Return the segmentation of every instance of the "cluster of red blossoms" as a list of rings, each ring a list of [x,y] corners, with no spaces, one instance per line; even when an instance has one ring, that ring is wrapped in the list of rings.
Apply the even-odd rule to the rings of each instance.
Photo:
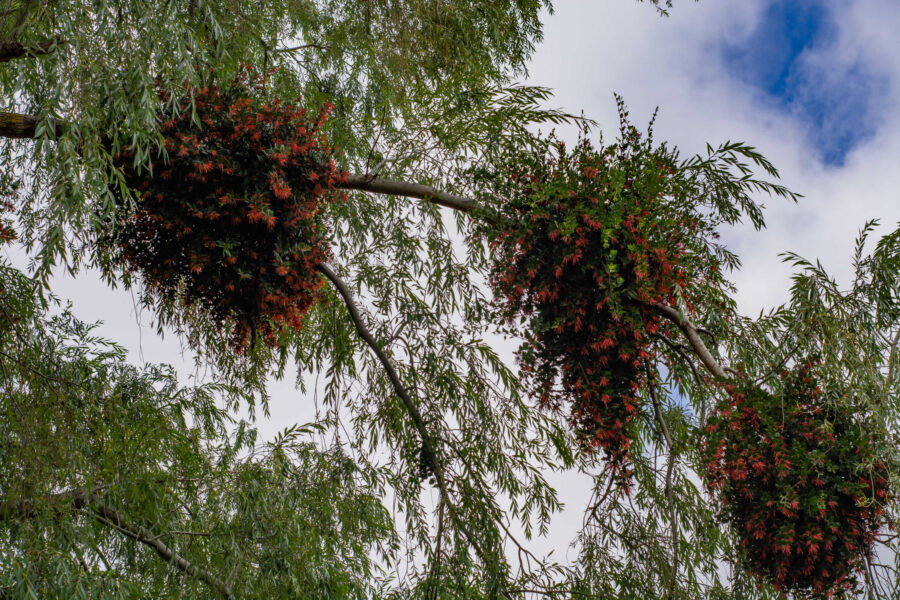
[[[541,406],[556,410],[569,405],[573,425],[584,450],[602,449],[608,457],[608,465],[626,487],[630,484],[629,450],[640,405],[639,391],[651,358],[651,338],[666,326],[652,308],[654,302],[673,304],[676,288],[685,289],[685,272],[681,265],[686,251],[682,232],[691,231],[690,224],[676,220],[662,207],[675,166],[659,153],[649,152],[633,128],[616,144],[599,151],[583,140],[570,152],[560,143],[550,155],[517,158],[517,166],[501,193],[506,201],[487,216],[484,234],[493,255],[491,283],[505,319],[513,325],[522,315],[531,321],[518,355],[521,368]]]
[[[138,199],[135,210],[125,211],[107,244],[130,272],[140,274],[148,290],[159,298],[201,308],[221,330],[230,332],[230,345],[239,353],[259,339],[270,346],[278,343],[279,334],[287,328],[300,329],[305,312],[317,301],[323,281],[315,266],[329,258],[328,235],[322,214],[327,205],[342,198],[336,187],[347,175],[335,166],[334,153],[321,131],[331,106],[312,119],[303,108],[276,99],[270,102],[258,101],[260,82],[247,67],[228,87],[185,88],[175,97],[164,91],[159,95],[167,107],[161,114],[165,153],[152,162],[150,168],[134,169],[132,151],[126,150],[115,157]]]
[[[708,488],[718,494],[724,504],[723,515],[740,536],[743,553],[749,570],[781,591],[807,598],[829,598],[841,590],[852,590],[873,544],[881,521],[882,506],[888,498],[887,466],[877,459],[869,435],[848,410],[826,405],[815,374],[817,361],[809,361],[781,374],[782,394],[774,394],[747,383],[728,385],[729,401],[720,407],[707,425],[703,450]]]
[[[17,234],[8,218],[3,217],[5,213],[12,213],[15,209],[14,205],[9,200],[0,199],[0,245],[9,243],[17,239]]]

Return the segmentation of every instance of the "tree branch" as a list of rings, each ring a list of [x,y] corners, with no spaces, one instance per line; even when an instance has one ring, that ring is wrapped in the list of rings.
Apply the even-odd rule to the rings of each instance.
[[[0,41],[0,63],[10,61],[25,56],[39,56],[51,53],[60,42],[55,39],[28,45],[13,41]]]
[[[356,329],[360,336],[375,354],[390,380],[395,393],[400,399],[422,440],[423,456],[437,483],[440,494],[446,504],[451,516],[483,561],[488,562],[488,556],[462,520],[448,490],[444,471],[437,458],[436,449],[417,405],[402,383],[392,362],[363,322],[361,314],[346,283],[327,265],[320,263],[316,268],[329,279],[343,299]]]
[[[84,490],[76,489],[51,495],[49,499],[54,512],[60,512],[65,506],[69,510],[81,510],[92,516],[95,520],[115,530],[125,536],[154,550],[161,559],[183,573],[208,585],[222,597],[227,600],[234,598],[231,587],[209,571],[197,566],[178,554],[150,532],[141,527],[130,524],[124,515],[103,502],[99,496]],[[32,503],[21,501],[0,503],[0,520],[13,518],[24,519],[37,518],[40,514],[40,508]]]
[[[705,345],[700,337],[697,329],[676,309],[660,303],[651,303],[647,305],[654,309],[664,317],[677,325],[683,332],[687,338],[692,348],[708,371],[716,377],[724,379],[728,378],[726,372],[718,363]]]
[[[0,137],[19,139],[32,139],[36,137],[36,128],[41,119],[36,116],[5,112],[0,112]],[[60,137],[64,130],[64,124],[59,122],[54,122],[55,133],[56,137]]]
[[[336,186],[342,189],[379,193],[422,199],[436,204],[464,212],[471,212],[475,206],[475,201],[469,198],[438,190],[432,187],[415,183],[380,178],[373,175],[350,175],[346,181]],[[30,139],[36,137],[36,128],[39,118],[31,115],[4,112],[0,112],[0,137],[20,139]],[[60,136],[63,130],[63,123],[56,123],[56,136]]]
[[[346,181],[338,186],[343,189],[356,190],[417,198],[432,202],[436,204],[464,212],[470,212],[475,206],[474,200],[453,194],[437,190],[429,186],[414,183],[385,179],[369,175],[350,175]]]
[[[679,566],[677,511],[674,502],[674,497],[672,485],[672,479],[676,458],[674,447],[667,422],[663,416],[661,406],[656,393],[655,386],[650,369],[645,367],[647,379],[647,386],[654,409],[654,413],[660,427],[669,451],[667,459],[667,466],[665,484],[665,493],[669,504],[670,530],[672,549],[672,571],[667,598],[673,598],[676,591]]]

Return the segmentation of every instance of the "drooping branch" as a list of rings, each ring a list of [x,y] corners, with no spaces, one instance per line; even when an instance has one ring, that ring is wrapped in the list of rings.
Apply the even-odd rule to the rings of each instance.
[[[123,514],[108,505],[97,495],[88,491],[76,489],[52,495],[48,499],[51,510],[56,513],[74,510],[83,511],[100,523],[109,527],[121,534],[154,550],[161,559],[179,571],[206,584],[223,598],[229,600],[234,597],[230,586],[211,572],[196,565],[177,553],[163,542],[158,535],[154,535],[142,527],[131,524]],[[0,520],[9,519],[29,519],[38,517],[41,512],[38,506],[30,502],[17,501],[0,503]]]
[[[53,51],[60,42],[57,40],[51,40],[29,45],[26,45],[16,41],[0,41],[0,62],[7,62],[25,56],[38,56],[45,55]]]
[[[662,413],[661,405],[656,394],[655,383],[648,367],[646,370],[647,386],[654,409],[654,415],[660,427],[669,452],[667,460],[667,466],[665,484],[665,492],[669,506],[670,534],[672,549],[672,571],[667,598],[673,598],[676,590],[679,566],[677,509],[675,508],[672,479],[675,463],[677,458],[668,425]]]
[[[443,469],[437,457],[435,445],[417,405],[401,381],[393,363],[364,323],[360,312],[346,283],[326,264],[320,263],[316,268],[330,280],[344,301],[357,332],[377,357],[392,384],[395,393],[401,401],[422,440],[423,458],[434,476],[441,496],[451,516],[482,560],[488,562],[488,556],[467,527],[449,493]]]
[[[436,204],[464,212],[470,212],[475,206],[474,200],[453,194],[437,190],[432,187],[415,183],[385,179],[367,175],[350,175],[345,183],[339,184],[339,188],[422,199]]]
[[[332,269],[323,263],[319,263],[317,269],[329,279],[343,299],[357,331],[360,336],[372,350],[385,370],[396,394],[400,399],[412,419],[417,430],[422,438],[422,442],[429,459],[431,469],[436,477],[439,478],[440,465],[438,465],[430,435],[427,430],[424,419],[415,402],[403,385],[393,364],[378,342],[364,324],[359,310],[346,283],[336,275]]]
[[[88,497],[83,499],[95,519],[111,527],[123,535],[149,547],[154,550],[160,558],[178,570],[193,578],[204,582],[226,600],[230,600],[233,596],[230,586],[212,573],[193,564],[170,548],[157,537],[140,527],[134,527],[130,525],[122,514],[92,497]]]
[[[676,309],[660,303],[652,303],[650,306],[663,316],[674,323],[680,328],[687,338],[692,348],[708,371],[716,377],[724,379],[728,377],[724,369],[718,363],[703,342],[696,327]]]

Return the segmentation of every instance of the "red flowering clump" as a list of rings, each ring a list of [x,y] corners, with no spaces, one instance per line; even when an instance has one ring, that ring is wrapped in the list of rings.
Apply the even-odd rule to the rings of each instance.
[[[0,245],[9,243],[18,238],[17,234],[10,219],[5,217],[4,213],[13,213],[15,209],[14,205],[9,201],[4,199],[0,199]]]
[[[481,235],[489,244],[493,262],[490,282],[505,319],[512,324],[524,316],[530,323],[517,357],[533,394],[543,406],[553,409],[570,406],[572,423],[584,450],[602,449],[609,459],[608,464],[626,485],[629,478],[628,454],[641,401],[638,393],[652,358],[651,337],[668,327],[652,307],[654,303],[676,304],[676,290],[690,301],[685,278],[705,259],[697,253],[690,259],[686,254],[699,221],[676,206],[677,181],[675,157],[663,149],[653,149],[633,127],[624,127],[620,141],[599,151],[583,140],[570,152],[557,143],[548,157],[542,153],[517,155],[510,175],[498,185],[502,203],[489,209]]]
[[[331,106],[312,119],[304,109],[276,98],[270,102],[258,100],[260,86],[246,70],[227,87],[189,87],[175,95],[163,91],[159,96],[166,107],[161,114],[165,153],[153,160],[149,170],[133,168],[133,152],[126,150],[115,157],[138,199],[135,209],[126,212],[105,243],[120,258],[126,271],[140,274],[149,291],[158,299],[201,308],[219,328],[230,330],[230,343],[236,351],[244,351],[257,337],[269,345],[276,345],[279,333],[286,328],[300,329],[304,315],[318,298],[323,282],[315,267],[330,256],[322,210],[342,197],[335,187],[346,175],[335,166],[334,153],[321,131]]]
[[[718,495],[724,506],[722,515],[738,533],[746,563],[751,571],[780,590],[804,598],[828,598],[842,590],[852,590],[870,552],[881,522],[882,506],[888,498],[887,466],[877,459],[867,428],[846,409],[827,404],[816,379],[817,362],[811,360],[781,375],[782,393],[774,394],[748,383],[728,384],[729,401],[720,406],[707,425],[703,448],[707,487]]]

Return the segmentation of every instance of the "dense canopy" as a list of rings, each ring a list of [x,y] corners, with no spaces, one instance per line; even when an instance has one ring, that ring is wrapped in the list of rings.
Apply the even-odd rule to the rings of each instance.
[[[746,143],[725,142],[688,157],[633,125],[620,99],[621,129],[606,143],[589,119],[546,108],[548,89],[519,84],[551,7],[547,1],[377,0],[95,0],[8,0],[0,11],[0,244],[25,249],[30,270],[0,260],[0,598],[660,598],[895,597],[898,373],[900,329],[900,230],[870,244],[871,222],[859,236],[851,285],[842,287],[814,261],[786,254],[795,271],[790,301],[754,318],[738,314],[729,275],[741,262],[718,238],[723,227],[743,221],[764,228],[762,197],[798,201],[769,162]],[[164,365],[135,365],[117,343],[100,338],[53,294],[51,274],[62,267],[80,275],[96,266],[108,285],[131,287],[163,329],[187,342],[206,375],[186,380]],[[289,424],[275,440],[258,439],[254,418],[265,418],[269,384],[296,371],[298,387],[320,403],[316,422]],[[587,477],[594,489],[570,553],[547,553],[543,540],[562,508],[559,475]],[[579,142],[569,148],[547,129],[579,130]],[[497,350],[503,335],[520,346],[515,363]]]

